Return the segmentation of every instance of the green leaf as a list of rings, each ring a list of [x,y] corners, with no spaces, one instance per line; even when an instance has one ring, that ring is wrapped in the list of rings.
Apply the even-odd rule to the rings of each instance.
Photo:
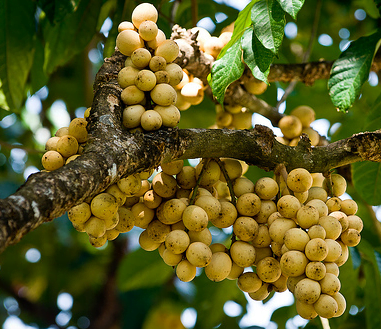
[[[142,249],[139,249],[127,255],[122,261],[118,271],[117,282],[120,290],[125,291],[158,286],[164,283],[173,275],[174,271],[171,267],[165,264],[157,252],[148,252]]]
[[[381,93],[378,98],[375,101],[369,113],[366,118],[364,129],[368,131],[371,131],[380,129],[381,125]]]
[[[38,5],[45,13],[50,22],[54,24],[63,20],[67,14],[71,13],[74,11],[80,0],[39,0]]]
[[[228,49],[239,40],[242,36],[246,28],[250,26],[251,24],[251,10],[254,4],[260,0],[252,0],[239,14],[235,22],[234,27],[233,33],[231,39],[224,47],[220,52],[218,58],[218,59],[224,56]]]
[[[263,47],[256,38],[253,33],[253,29],[249,27],[244,33],[242,40],[243,57],[244,61],[248,66],[252,72],[253,76],[258,79],[266,83],[267,83],[267,79],[270,69],[270,64],[272,63],[274,56],[271,51]]]
[[[0,94],[0,102],[3,108],[14,110],[19,109],[26,94],[25,90],[25,86],[32,63],[34,54],[34,38],[36,29],[34,16],[36,8],[35,3],[29,0],[22,0],[18,1],[10,0],[4,0],[0,2],[0,85],[1,89]]]
[[[280,5],[285,12],[286,12],[295,19],[298,13],[302,7],[304,3],[304,0],[277,0]]]
[[[352,167],[353,183],[355,188],[362,198],[366,200],[368,204],[373,205],[381,205],[381,164],[372,162],[359,162],[353,164]]]
[[[274,0],[262,0],[253,5],[251,12],[251,18],[254,29],[254,33],[258,39],[264,47],[270,50],[276,55],[282,42],[284,34],[285,21],[284,12],[278,3]]]
[[[350,44],[350,45],[333,64],[330,77],[328,81],[329,94],[333,103],[339,110],[344,111],[348,110],[353,104],[360,94],[361,87],[368,78],[371,65],[374,55],[378,48],[381,35],[381,29],[369,36],[362,37]]]
[[[229,48],[224,56],[213,63],[211,74],[211,86],[213,94],[216,98],[219,103],[223,104],[225,93],[227,88],[231,83],[240,78],[243,73],[244,69],[244,65],[241,60],[242,54],[241,43],[239,39],[233,46]]]
[[[46,42],[45,47],[45,60],[44,69],[47,74],[51,74],[55,70],[57,66],[62,66],[67,62],[75,55],[82,51],[91,40],[96,30],[98,20],[98,16],[101,8],[102,0],[81,0],[75,11],[67,15],[63,21],[52,26],[50,23],[46,24],[45,33],[45,38]]]

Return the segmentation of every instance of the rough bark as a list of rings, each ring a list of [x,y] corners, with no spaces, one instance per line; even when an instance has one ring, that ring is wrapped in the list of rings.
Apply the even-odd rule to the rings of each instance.
[[[122,126],[121,119],[123,105],[120,98],[121,89],[116,80],[118,72],[123,64],[125,57],[117,52],[111,58],[107,59],[97,75],[94,85],[94,98],[88,126],[89,132],[89,140],[82,156],[54,172],[41,172],[30,176],[26,183],[14,194],[0,202],[0,251],[4,250],[8,245],[16,243],[27,233],[42,224],[63,214],[73,206],[94,196],[122,177],[130,174],[159,166],[161,162],[176,159],[218,157],[230,157],[241,159],[266,170],[272,170],[282,162],[288,170],[301,166],[312,172],[324,172],[336,167],[355,162],[365,160],[381,162],[381,131],[358,134],[346,139],[321,147],[311,147],[305,136],[296,147],[285,146],[276,141],[272,132],[268,127],[258,126],[251,130],[171,129],[164,128],[154,132],[142,133],[143,132],[130,133]],[[273,122],[280,120],[272,108],[268,108],[258,100],[246,98],[244,90],[238,85],[237,99],[249,106],[251,101],[259,111],[265,111]],[[188,69],[199,60],[194,60],[197,54],[187,59],[188,54],[186,49],[182,58]],[[206,59],[200,67],[206,67]],[[188,46],[188,50],[197,48]]]

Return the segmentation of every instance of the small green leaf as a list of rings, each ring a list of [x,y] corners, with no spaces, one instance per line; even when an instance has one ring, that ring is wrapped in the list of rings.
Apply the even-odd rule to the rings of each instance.
[[[90,42],[95,32],[102,2],[102,0],[81,0],[76,10],[70,14],[67,14],[64,20],[54,25],[47,23],[45,30],[45,60],[44,69],[47,74],[51,74],[58,66],[62,66],[67,62],[75,55],[82,51],[86,45]]]
[[[148,252],[142,249],[139,249],[127,255],[122,261],[118,271],[117,282],[120,290],[125,291],[158,286],[166,282],[174,273],[173,269],[170,266],[166,265],[156,251],[152,252]]]
[[[304,3],[304,0],[277,0],[280,5],[285,12],[286,12],[295,19],[298,13],[302,7]]]
[[[329,94],[333,103],[339,110],[344,111],[349,109],[360,94],[361,88],[364,83],[368,78],[371,65],[374,55],[378,48],[381,35],[381,29],[369,36],[362,37],[351,43],[348,49],[343,52],[339,58],[334,63],[331,70],[331,74],[328,82]]]
[[[253,33],[253,29],[249,27],[245,32],[242,38],[243,59],[250,69],[254,77],[266,83],[270,68],[270,65],[274,57],[271,51],[267,50],[258,41]],[[265,67],[266,57],[267,59],[268,65],[266,69]],[[260,64],[256,63],[258,58],[259,63]],[[264,67],[264,71],[260,70]],[[264,50],[262,52],[259,50]]]
[[[352,167],[353,183],[357,191],[361,196],[362,198],[366,200],[368,204],[373,205],[381,205],[381,164],[373,162],[357,162],[359,163],[354,163]]]
[[[241,59],[242,55],[241,42],[239,39],[233,46],[228,49],[224,56],[213,63],[211,74],[211,86],[213,94],[216,98],[219,103],[223,104],[225,93],[227,88],[231,83],[240,78],[243,73],[244,69],[244,65]]]
[[[254,29],[254,33],[258,39],[264,47],[270,50],[276,55],[283,40],[285,23],[284,11],[280,6],[275,0],[261,0],[255,4],[252,8],[251,13],[251,18]]]
[[[4,0],[0,2],[0,102],[1,106],[9,110],[15,110],[19,109],[26,95],[25,86],[32,63],[34,54],[35,20],[34,16],[36,8],[35,3],[29,0],[22,0],[18,1],[10,0]]]
[[[228,49],[239,40],[242,36],[246,28],[250,26],[251,24],[251,10],[254,4],[260,0],[252,0],[238,15],[238,16],[235,22],[234,27],[233,33],[231,39],[224,47],[220,52],[218,58],[218,59],[224,56]]]

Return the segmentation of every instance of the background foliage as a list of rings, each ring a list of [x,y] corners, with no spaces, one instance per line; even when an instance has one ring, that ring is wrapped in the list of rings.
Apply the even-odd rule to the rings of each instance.
[[[187,324],[185,314],[197,314],[195,328],[237,328],[264,323],[264,317],[241,321],[247,312],[252,313],[252,307],[258,308],[260,303],[249,304],[232,280],[213,284],[202,274],[191,283],[183,284],[174,278],[172,269],[164,264],[158,255],[137,249],[137,229],[98,250],[90,246],[85,236],[75,231],[65,215],[40,227],[23,238],[21,242],[8,248],[0,257],[0,320],[4,328],[23,323],[40,328],[86,328],[97,322],[102,314],[115,312],[122,328],[182,328]],[[93,79],[104,58],[113,54],[118,22],[130,19],[132,10],[140,2],[119,0],[3,0],[0,5],[0,196],[5,198],[16,190],[29,174],[41,168],[40,160],[47,138],[91,105]],[[245,59],[252,70],[265,77],[270,63],[301,63],[309,43],[316,13],[320,15],[310,57],[310,61],[337,60],[348,42],[372,34],[370,49],[363,46],[364,53],[375,51],[381,32],[376,31],[380,15],[375,2],[368,0],[346,1],[324,1],[317,12],[320,1],[312,0],[304,4],[297,16],[295,8],[302,5],[304,1],[253,1],[252,6],[281,5],[288,14],[272,23],[278,26],[271,38],[261,40],[268,32],[256,37],[271,50],[270,59],[250,58],[256,26],[251,24],[249,7],[239,13],[247,16],[240,26],[242,34],[232,41],[233,46],[215,67],[229,65],[242,45]],[[347,312],[341,317],[330,321],[331,328],[356,328],[360,326],[372,329],[381,327],[381,247],[375,224],[381,218],[380,163],[359,163],[352,166],[353,184],[349,184],[348,193],[359,203],[359,213],[365,224],[361,243],[351,250],[350,260],[340,268],[341,291],[347,299]],[[348,112],[338,112],[330,99],[325,80],[318,81],[311,87],[298,83],[281,109],[287,113],[298,105],[306,104],[314,108],[317,114],[316,128],[332,142],[357,132],[380,129],[381,103],[378,73],[362,74],[363,87],[349,95],[356,101]],[[177,1],[151,1],[160,11],[158,26],[169,36],[173,22],[190,29],[196,20],[199,25],[206,24],[217,37],[222,28],[235,20],[240,11],[222,2],[181,0]],[[203,103],[182,113],[180,128],[211,126],[215,119],[214,103],[206,98]],[[270,318],[281,328],[294,328],[306,324],[297,317],[294,305],[279,307]],[[261,97],[274,107],[287,84],[274,82]],[[254,181],[263,175],[273,175],[251,167],[247,176]],[[321,323],[315,319],[307,324],[306,328],[321,328]],[[225,241],[227,234],[215,231],[215,241]],[[258,11],[255,20],[274,19]],[[258,115],[253,115],[253,123],[267,123]],[[333,76],[329,83],[334,85],[344,78]],[[192,16],[192,7],[197,2],[198,18]],[[242,10],[247,2],[237,1],[233,4]],[[340,171],[351,181],[349,167]],[[272,293],[265,305],[273,305],[275,300]],[[226,85],[219,85],[223,97]],[[179,320],[182,313],[184,324]]]

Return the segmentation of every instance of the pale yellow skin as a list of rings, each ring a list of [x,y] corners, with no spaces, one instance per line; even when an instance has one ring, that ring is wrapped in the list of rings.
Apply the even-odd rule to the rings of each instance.
[[[149,63],[149,67],[151,71],[155,72],[165,70],[167,63],[166,65],[166,61],[163,57],[159,56],[153,56],[150,61]]]
[[[162,122],[163,126],[168,127],[173,127],[177,126],[180,121],[180,112],[178,108],[174,105],[169,105],[171,106],[155,106],[154,110],[159,113],[162,119]]]
[[[261,199],[266,200],[270,200],[274,198],[277,194],[279,191],[279,187],[275,180],[269,177],[263,177],[258,180],[255,184],[255,192]]]
[[[281,274],[280,262],[273,257],[265,257],[265,258],[261,260],[257,263],[256,272],[259,278],[264,282],[266,282],[271,283],[276,281],[280,278]]]
[[[328,208],[326,204],[322,200],[316,199],[314,199],[306,203],[307,206],[312,206],[317,209],[319,213],[319,217],[326,216],[328,215]]]
[[[319,225],[323,226],[326,232],[326,238],[336,240],[340,235],[342,231],[342,227],[339,221],[339,220],[334,217],[330,216],[324,216],[319,218]]]
[[[121,233],[125,233],[130,231],[134,227],[135,221],[135,216],[131,210],[123,206],[118,208],[119,220],[119,221],[117,225],[114,229]]]
[[[157,208],[156,215],[159,220],[163,223],[169,225],[175,224],[176,223],[182,220],[183,213],[187,206],[180,200],[176,198],[175,198],[168,200],[163,203]]]
[[[180,263],[183,257],[183,255],[181,254],[175,254],[170,251],[171,250],[165,249],[162,254],[162,258],[165,263],[169,266],[175,266]]]
[[[251,129],[252,125],[252,113],[248,111],[244,112],[242,112],[234,114],[233,115],[232,124],[231,122],[231,127],[233,127],[236,129]]]
[[[170,85],[175,86],[177,86],[181,81],[183,77],[183,71],[181,67],[177,64],[175,63],[171,63],[167,65],[166,66],[165,70],[168,72],[170,79]]]
[[[222,159],[222,162],[229,178],[232,181],[242,175],[242,166],[240,162],[238,161],[239,160],[226,158],[227,159]],[[226,182],[226,180],[221,170],[220,179],[221,181]]]
[[[257,235],[252,241],[253,246],[255,246],[255,248],[262,248],[269,247],[271,243],[272,240],[271,239],[267,225],[259,225],[258,229],[258,233]]]
[[[184,259],[185,260],[180,261],[177,266],[176,269],[176,275],[181,281],[185,282],[189,282],[193,280],[196,275],[196,270],[197,270],[196,266],[192,265],[188,260]]]
[[[50,171],[52,171],[58,169],[64,165],[65,161],[63,157],[59,152],[51,150],[44,153],[41,160],[43,166],[45,170]]]
[[[170,198],[174,196],[176,192],[177,187],[177,183],[175,178],[173,176],[165,174],[166,173],[161,172],[156,175],[153,179],[152,184],[153,190],[160,196],[164,198]]]
[[[197,198],[194,204],[204,209],[208,216],[209,221],[218,217],[221,211],[221,203],[215,198],[216,197],[204,195],[206,196],[201,196]]]
[[[335,262],[339,257],[342,251],[341,245],[336,241],[332,239],[325,239],[328,249],[328,253],[325,259],[323,260],[326,262]]]
[[[326,232],[323,226],[322,226],[318,224],[311,226],[308,230],[308,234],[310,238],[310,239],[317,238],[325,239],[326,237]]]
[[[164,242],[167,236],[171,231],[170,225],[163,224],[162,222],[156,219],[153,219],[148,225],[146,230],[147,230],[148,235],[153,241],[162,243],[163,242]]]
[[[182,169],[176,176],[177,183],[178,183],[181,188],[186,189],[190,189],[194,187],[195,187],[197,181],[195,168],[190,166],[186,166],[182,168]]]
[[[45,145],[45,150],[48,151],[56,151],[57,149],[57,143],[60,138],[61,137],[54,136],[50,138],[49,138]]]
[[[273,255],[273,253],[270,247],[255,247],[256,256],[255,259],[255,263],[253,264],[257,265],[258,263],[258,262],[267,257],[272,257]]]
[[[259,197],[254,193],[246,193],[242,195],[237,199],[236,207],[238,212],[238,213],[242,215],[243,216],[253,216],[257,214],[260,211],[261,207],[261,201]]]
[[[308,278],[306,278],[301,280],[297,283],[295,287],[294,294],[295,298],[306,304],[311,304],[315,303],[318,299],[321,293],[321,288],[319,282],[316,281]]]
[[[315,239],[311,239],[307,244],[305,248],[305,254],[307,258],[311,261],[323,261],[326,257],[328,254],[328,247],[324,239],[316,238]]]
[[[287,277],[283,275],[281,275],[276,281],[272,282],[272,286],[274,291],[277,292],[283,292],[287,290]]]
[[[89,236],[89,242],[93,247],[98,248],[99,248],[105,245],[107,241],[107,236],[105,233],[103,236],[96,238],[98,237],[95,237]]]
[[[103,236],[105,234],[106,230],[106,226],[104,220],[100,218],[95,216],[91,216],[87,222],[85,224],[85,232],[91,237],[95,238],[99,238]]]
[[[265,200],[261,199],[261,206],[260,210],[254,217],[255,220],[260,224],[264,224],[268,222],[268,220],[269,216],[276,212],[277,212],[277,207],[274,201],[269,200]]]
[[[296,228],[296,224],[294,220],[283,218],[278,218],[270,225],[269,230],[269,234],[272,240],[282,245],[284,241],[284,237],[287,231],[293,228]]]
[[[322,187],[316,186],[311,186],[311,187],[308,191],[308,196],[306,202],[308,202],[314,199],[319,199],[326,203],[328,195],[327,193]]]
[[[205,267],[204,272],[205,270],[205,275],[212,281],[219,282],[225,279],[226,279],[230,272],[232,267],[232,261],[228,254],[224,252],[217,252],[212,254],[212,257],[210,263]]]
[[[284,136],[285,137],[291,140],[292,139],[297,137],[301,135],[302,129],[302,124],[300,120],[296,117],[291,115],[287,115],[280,119],[278,125],[282,132]]]
[[[208,216],[205,210],[200,207],[196,205],[189,205],[184,211],[182,217],[183,222],[186,228],[193,231],[201,231],[207,227],[208,223]]]
[[[313,280],[318,281],[324,278],[326,274],[326,269],[325,265],[321,262],[309,262],[306,267],[305,272],[305,273],[308,278]]]
[[[204,52],[212,56],[216,59],[221,50],[224,46],[224,44],[222,40],[217,37],[213,36],[211,36],[204,44],[203,49],[204,47]]]
[[[162,244],[159,242],[155,242],[157,241],[152,240],[148,234],[147,230],[144,230],[139,236],[139,244],[142,249],[146,251],[152,251],[158,249],[158,247]]]
[[[139,192],[141,187],[141,180],[139,174],[133,174],[121,179],[117,182],[117,184],[120,190],[128,196],[133,196],[134,194]]]
[[[295,192],[304,192],[306,191],[312,186],[313,180],[311,175],[306,169],[302,168],[296,168],[289,173],[287,177],[287,184],[288,188]]]
[[[181,89],[180,93],[183,99],[183,101],[190,103],[192,105],[196,105],[200,104],[203,100],[204,96],[204,92],[203,87],[199,84],[193,81],[186,83]]]
[[[349,228],[341,234],[340,238],[343,243],[348,246],[351,247],[357,246],[360,242],[361,238],[360,232],[355,229]]]
[[[121,22],[118,26],[118,32],[120,32],[124,30],[135,30],[135,28],[133,24],[133,23],[126,21]]]
[[[294,250],[286,252],[282,256],[280,262],[282,273],[287,276],[299,276],[303,274],[308,263],[308,260],[304,253],[303,253],[299,251],[292,251]]]
[[[107,240],[111,241],[116,239],[119,236],[120,232],[115,229],[109,229],[111,230],[106,230],[105,237],[106,235]]]
[[[158,32],[158,33],[155,39],[151,41],[147,41],[147,45],[152,49],[156,49],[160,44],[166,40],[166,37],[163,31],[159,29]]]
[[[290,113],[290,114],[295,116],[298,117],[302,124],[303,128],[305,128],[309,127],[312,122],[315,121],[315,111],[310,107],[305,105],[301,105],[293,109]]]
[[[146,179],[142,179],[141,182],[141,186],[140,190],[133,196],[142,197],[151,187],[151,183]],[[141,178],[141,176],[139,173],[139,177]]]
[[[221,209],[220,213],[217,217],[210,220],[214,226],[218,227],[219,228],[226,228],[234,224],[238,214],[236,209],[234,205],[232,203],[228,202],[221,202]]]
[[[254,246],[253,246],[247,242],[241,241],[235,241],[231,246],[230,251],[230,255],[233,261],[239,266],[244,268],[253,265],[255,261],[255,250]]]
[[[127,196],[128,195],[121,191],[117,185],[118,184],[113,184],[106,189],[106,192],[110,194],[115,198],[118,205],[118,206],[122,206],[125,203]]]
[[[116,227],[119,221],[119,215],[117,211],[114,216],[110,216],[105,219],[104,219],[106,227],[106,230],[110,230]]]
[[[249,293],[249,297],[254,300],[259,301],[261,301],[268,297],[270,293],[269,287],[269,283],[263,283],[263,284],[260,289],[252,293]]]
[[[70,162],[74,160],[78,157],[80,156],[80,154],[76,154],[74,155],[73,155],[66,159],[65,164],[66,165],[70,163]]]
[[[210,245],[212,241],[212,236],[210,230],[207,228],[206,228],[201,231],[188,231],[188,234],[190,238],[190,241],[191,243],[196,242],[201,242],[209,246],[211,246]]]
[[[88,133],[86,128],[87,124],[87,123],[86,119],[82,118],[74,118],[69,125],[69,130],[68,128],[69,135],[74,136],[78,142],[79,143],[83,143],[87,141]]]
[[[240,177],[233,181],[233,190],[236,197],[238,197],[245,193],[253,193],[255,189],[255,186],[253,182],[247,178],[245,177]]]
[[[185,231],[181,230],[173,230],[166,236],[165,243],[166,248],[175,254],[180,254],[186,251],[190,243],[190,239],[188,234]]]
[[[132,52],[137,49],[140,48],[144,47],[144,43],[137,32],[132,30],[122,30],[118,35],[116,39],[116,45],[120,52],[125,55],[127,56],[131,56]]]
[[[363,222],[360,217],[359,217],[356,215],[351,215],[347,217],[348,221],[348,228],[356,229],[359,232],[361,232],[363,228]]]
[[[91,200],[90,208],[91,206],[91,211],[93,215],[102,219],[106,219],[110,216],[114,216],[118,210],[118,204],[115,198],[115,197],[108,193],[101,193],[97,195]]]
[[[234,223],[233,227],[233,231],[234,233],[240,240],[249,242],[253,240],[258,233],[258,224],[253,218],[249,217],[241,216],[242,217],[238,217]]]
[[[296,284],[301,280],[307,277],[306,276],[304,273],[299,276],[294,276],[296,277],[289,276],[287,279],[287,287],[290,292],[294,293]]]
[[[342,315],[345,311],[346,307],[346,301],[344,296],[339,292],[331,296],[334,298],[338,305],[338,309],[334,317],[338,317]]]
[[[334,196],[338,197],[345,193],[347,185],[345,178],[343,177],[339,174],[333,174],[331,175],[332,189],[332,196]],[[327,192],[330,196],[330,193],[329,182],[327,178],[325,178],[322,185],[323,188],[326,189]]]
[[[155,213],[155,211],[145,206],[143,202],[138,202],[131,207],[131,210],[134,216],[135,220],[135,226],[145,229],[147,228],[149,223],[153,220]]]
[[[231,280],[235,280],[243,273],[244,269],[245,268],[238,266],[233,260],[232,265],[232,267],[230,272],[228,276],[227,275],[227,279]]]
[[[263,283],[256,273],[252,272],[246,272],[241,274],[238,278],[237,283],[238,287],[241,291],[250,293],[258,291],[262,286]]]
[[[220,168],[217,162],[213,160],[211,160],[205,166],[203,162],[201,162],[194,168],[196,168],[196,172],[197,178],[199,177],[202,171],[203,171],[202,177],[200,181],[200,185],[203,186],[209,186],[215,184],[219,179],[221,172]]]
[[[283,216],[287,218],[294,218],[301,207],[301,205],[299,201],[295,196],[289,195],[283,195],[278,201],[277,206],[278,210],[281,214]]]
[[[73,136],[69,135],[63,135],[57,142],[57,150],[62,156],[67,158],[77,153],[78,149],[78,143],[77,139]]]
[[[211,261],[212,257],[212,252],[208,246],[201,242],[194,242],[189,245],[189,246],[186,252],[186,257],[189,262],[193,265],[197,267],[204,267],[208,265]]]
[[[263,94],[267,89],[267,87],[268,87],[266,83],[257,79],[252,79],[254,80],[249,80],[245,82],[244,81],[244,86],[247,91],[252,94],[257,95]]]
[[[121,87],[123,89],[129,86],[134,85],[137,74],[138,76],[139,71],[140,70],[136,68],[131,66],[126,66],[119,71],[118,76],[118,82]]]
[[[58,129],[55,134],[55,137],[61,137],[65,135],[68,135],[69,134],[68,129],[70,128],[66,127],[62,127]]]
[[[167,63],[171,63],[173,61],[178,57],[179,53],[179,46],[172,40],[165,40],[156,48],[155,52],[155,56],[159,56],[164,57]]]
[[[148,20],[146,20],[141,23],[139,27],[139,34],[142,39],[146,41],[151,41],[155,39],[158,33],[158,27],[156,23],[152,21]]]
[[[184,161],[182,160],[172,160],[174,161],[163,163],[161,164],[161,168],[163,172],[169,175],[176,175],[180,172],[184,165]]]
[[[343,211],[347,216],[354,215],[355,215],[358,209],[358,205],[357,205],[356,201],[355,201],[351,199],[346,199],[348,200],[343,200],[341,203],[341,211]]]
[[[224,244],[220,243],[214,243],[209,246],[212,252],[212,253],[221,252],[226,252],[227,250],[226,246]]]
[[[156,193],[152,190],[150,190],[146,192],[143,197],[143,201],[146,206],[151,209],[155,209],[160,206],[160,205],[162,201],[162,197],[161,197]]]
[[[296,309],[298,314],[303,318],[309,320],[314,319],[317,315],[316,310],[315,312],[314,306],[310,304],[304,303],[298,300],[296,300],[295,303]]]
[[[314,303],[314,306],[315,310],[319,316],[323,317],[328,319],[334,317],[338,310],[338,305],[336,301],[332,296],[325,294],[321,294],[321,295],[318,300]]]
[[[68,217],[70,221],[74,224],[83,224],[91,217],[91,213],[90,206],[88,203],[84,202],[80,204],[71,208],[68,212]]]
[[[131,85],[122,90],[121,97],[121,98],[125,105],[133,105],[141,103],[145,98],[144,92],[134,85]]]
[[[177,95],[176,90],[170,85],[165,83],[161,83],[159,84],[158,84],[152,89],[150,93],[152,101],[158,105],[165,106],[174,105],[176,102]]]
[[[306,244],[309,242],[310,238],[307,232],[300,228],[291,228],[285,233],[284,238],[284,243],[289,250],[295,250],[304,251]]]
[[[156,82],[158,84],[169,84],[170,80],[170,78],[168,72],[163,70],[160,70],[155,72]],[[176,107],[177,105],[177,98],[176,100]],[[177,97],[178,97],[178,93],[176,92],[177,93]]]
[[[349,251],[347,245],[340,241],[338,241],[338,242],[342,248],[342,250],[341,254],[337,260],[335,262],[339,267],[343,265],[347,260],[349,256]]]
[[[156,83],[157,83],[155,74],[151,71],[142,69],[137,75],[135,79],[135,84],[140,90],[145,91],[149,91],[153,89],[156,85]]]
[[[152,4],[148,3],[142,3],[137,6],[134,9],[131,16],[132,22],[138,30],[140,26],[144,21],[148,20],[153,22],[156,23],[158,18],[158,12],[156,8]]]
[[[153,131],[159,129],[162,125],[162,119],[159,113],[153,110],[147,110],[142,114],[141,119],[141,125],[144,130],[149,131]]]
[[[326,204],[328,208],[329,213],[342,210],[341,209],[341,205],[342,201],[340,198],[336,197],[332,197],[327,200],[326,199]],[[325,191],[324,188],[323,190]]]
[[[324,264],[326,268],[326,273],[331,273],[337,276],[339,276],[339,271],[340,273],[338,265],[334,262],[324,262]]]
[[[331,273],[326,273],[325,277],[319,281],[321,288],[321,292],[325,294],[332,295],[336,294],[340,289],[341,288],[341,284],[339,278],[335,275]]]

